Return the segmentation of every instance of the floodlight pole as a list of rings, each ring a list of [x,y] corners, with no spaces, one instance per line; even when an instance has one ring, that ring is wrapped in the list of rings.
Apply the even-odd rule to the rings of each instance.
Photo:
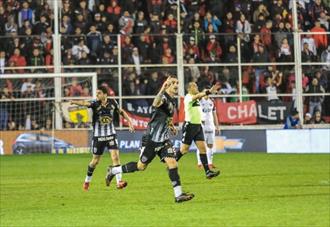
[[[53,0],[54,6],[54,24],[53,45],[53,54],[54,56],[53,61],[54,69],[54,73],[61,73],[61,48],[60,44],[59,23],[59,1],[55,0],[54,2]],[[56,104],[58,104],[61,100],[61,95],[62,91],[61,86],[61,78],[57,76],[54,80],[55,103]],[[62,117],[60,112],[56,110],[55,115],[55,128],[58,129],[62,129]]]

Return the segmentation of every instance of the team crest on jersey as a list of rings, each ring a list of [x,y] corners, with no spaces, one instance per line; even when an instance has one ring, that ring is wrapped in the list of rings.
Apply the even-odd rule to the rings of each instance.
[[[101,124],[102,125],[106,125],[111,123],[112,122],[112,118],[108,116],[100,116],[99,121]]]

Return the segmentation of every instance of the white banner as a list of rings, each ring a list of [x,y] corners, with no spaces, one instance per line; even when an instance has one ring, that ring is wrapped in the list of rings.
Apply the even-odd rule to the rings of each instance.
[[[285,130],[266,130],[267,146],[267,153],[330,153],[330,129],[289,129]]]

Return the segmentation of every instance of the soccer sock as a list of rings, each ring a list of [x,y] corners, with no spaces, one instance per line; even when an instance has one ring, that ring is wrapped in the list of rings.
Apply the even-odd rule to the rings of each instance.
[[[176,161],[179,161],[183,155],[179,149],[176,153]]]
[[[118,173],[117,175],[116,173],[116,179],[117,185],[122,179],[122,173]],[[115,165],[117,166],[113,166],[116,167],[122,167],[119,165]]]
[[[208,163],[206,154],[200,154],[200,158],[205,171],[205,172],[209,171]]]
[[[137,162],[130,162],[122,166],[122,168],[121,168],[123,173],[128,173],[138,171],[137,164]]]
[[[96,169],[94,168],[89,165],[88,164],[87,176],[86,174],[85,182],[90,182],[94,171]]]
[[[200,153],[198,149],[196,151],[197,160],[197,164],[199,165],[203,164],[201,162],[200,156]]]
[[[207,152],[206,152],[208,164],[213,164],[213,149],[212,148],[208,148],[207,146]]]
[[[172,183],[173,188],[175,197],[177,197],[181,195],[182,193],[182,191],[180,179],[178,172],[178,168],[172,168],[174,169],[170,169],[168,170],[169,174],[169,177]]]

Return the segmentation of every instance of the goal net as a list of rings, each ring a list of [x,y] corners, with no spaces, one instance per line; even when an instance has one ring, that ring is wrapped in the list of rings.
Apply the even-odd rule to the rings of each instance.
[[[91,115],[87,109],[70,105],[70,100],[81,99],[91,100],[96,94],[97,82],[96,77],[96,73],[54,73],[50,74],[11,74],[1,75],[0,80],[0,133],[1,137],[0,142],[0,153],[4,154],[47,153],[75,153],[88,152]]]

